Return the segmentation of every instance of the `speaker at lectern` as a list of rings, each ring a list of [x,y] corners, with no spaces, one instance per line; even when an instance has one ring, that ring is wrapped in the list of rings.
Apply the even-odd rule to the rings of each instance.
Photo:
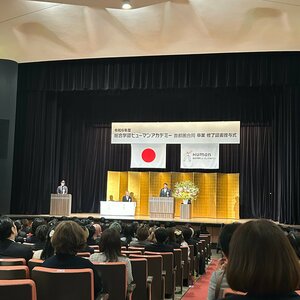
[[[71,214],[72,196],[71,194],[51,194],[50,205],[50,215],[64,216],[68,216]]]

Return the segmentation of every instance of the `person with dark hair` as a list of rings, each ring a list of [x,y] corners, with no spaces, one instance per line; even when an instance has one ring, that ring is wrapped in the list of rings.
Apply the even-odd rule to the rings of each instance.
[[[9,217],[3,216],[1,217],[0,218],[0,257],[3,258],[25,258],[26,260],[27,261],[32,258],[33,253],[30,247],[16,243],[15,239],[17,235],[17,231],[16,227],[13,222]]]
[[[90,256],[90,260],[93,262],[125,262],[127,271],[128,284],[132,282],[133,281],[131,264],[129,258],[126,257],[121,254],[121,245],[120,234],[114,229],[107,229],[102,233],[99,245],[100,249],[100,253],[95,253]]]
[[[166,243],[168,236],[167,230],[164,228],[157,228],[154,233],[156,241],[157,242],[146,246],[145,247],[145,251],[158,252],[173,252],[173,249],[175,249],[171,246],[166,244]]]
[[[32,223],[30,235],[27,237],[26,242],[29,243],[35,243],[37,242],[36,233],[36,229],[41,225],[47,224],[44,218],[35,218]]]
[[[208,295],[207,299],[210,300],[220,299],[221,289],[227,288],[229,287],[226,278],[226,268],[227,260],[229,256],[229,246],[231,238],[236,229],[242,224],[239,223],[229,224],[224,226],[220,234],[219,239],[219,244],[223,253],[224,257],[220,260],[218,268],[215,272],[212,273],[208,290]]]
[[[164,183],[163,187],[160,191],[160,197],[170,197],[172,196],[172,192],[171,191],[168,187],[168,184],[166,183]]]
[[[134,236],[135,232],[134,231],[134,226],[133,228],[132,224],[126,224],[123,229],[123,237],[121,237],[121,242],[125,243],[126,246],[130,244],[132,240],[133,241],[137,241],[137,240]]]
[[[166,229],[168,236],[166,243],[168,245],[172,246],[174,250],[175,249],[180,249],[180,245],[181,244],[177,243],[176,239],[176,235],[175,234],[176,228],[172,227],[167,227]]]
[[[43,249],[35,251],[33,255],[33,258],[36,259],[40,259],[45,260],[50,257],[54,255],[54,249],[51,242],[51,239],[55,231],[55,228],[57,224],[52,225],[54,226],[49,227],[47,232],[45,244],[43,248]]]
[[[183,227],[182,230],[182,234],[185,241],[188,245],[193,245],[194,247],[194,256],[197,256],[197,242],[196,240],[192,238],[193,234],[193,230],[189,227]]]
[[[26,239],[27,235],[25,232],[21,231],[22,227],[22,224],[20,220],[15,220],[14,223],[16,227],[17,231],[17,235],[15,239],[15,241],[19,243],[23,243]]]
[[[296,231],[292,230],[288,233],[288,235],[287,236],[292,246],[293,247],[298,258],[300,261],[300,233]]]
[[[45,245],[46,241],[47,234],[48,230],[48,226],[44,224],[45,225],[40,225],[36,230],[35,234],[36,238],[36,241],[33,247],[32,246],[33,251],[35,251],[43,249]]]
[[[247,222],[239,227],[233,235],[230,244],[228,262],[226,269],[227,280],[230,287],[234,290],[246,293],[246,295],[235,295],[225,298],[229,300],[246,299],[252,300],[267,299],[277,300],[300,299],[300,296],[295,293],[295,289],[299,288],[300,280],[300,267],[298,259],[292,247],[284,233],[274,222],[262,219]]]
[[[149,229],[147,225],[142,224],[137,230],[137,240],[135,241],[131,241],[129,245],[129,246],[134,247],[144,247],[153,243],[147,240],[149,236]]]
[[[95,245],[97,244],[94,238],[94,235],[96,231],[96,228],[91,224],[90,224],[86,226],[87,231],[88,229],[87,245]]]
[[[65,269],[69,269],[78,268],[76,269],[88,268],[92,269],[94,274],[94,286],[95,298],[102,290],[102,284],[101,279],[98,273],[91,262],[87,259],[75,255],[82,250],[86,243],[86,235],[84,231],[80,225],[73,221],[61,221],[57,226],[52,237],[51,242],[55,252],[55,255],[45,260],[42,265],[43,267]]]

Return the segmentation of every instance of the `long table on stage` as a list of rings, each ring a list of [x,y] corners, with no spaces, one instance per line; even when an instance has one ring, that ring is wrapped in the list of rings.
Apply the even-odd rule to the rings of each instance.
[[[111,216],[135,216],[135,214],[136,202],[130,202],[110,201],[100,201],[100,215]]]
[[[173,219],[174,217],[175,206],[174,205],[174,198],[172,197],[150,197],[149,202],[149,206],[150,218],[162,218]]]

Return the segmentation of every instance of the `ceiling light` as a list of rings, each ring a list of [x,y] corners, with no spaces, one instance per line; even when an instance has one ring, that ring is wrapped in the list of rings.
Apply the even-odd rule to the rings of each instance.
[[[127,10],[131,9],[132,7],[130,3],[130,1],[126,0],[124,0],[122,4],[122,9]]]

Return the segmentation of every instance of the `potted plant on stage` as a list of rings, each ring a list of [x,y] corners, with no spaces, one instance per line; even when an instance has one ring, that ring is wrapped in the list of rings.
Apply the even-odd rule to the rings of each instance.
[[[177,182],[174,187],[173,195],[175,198],[179,198],[183,200],[183,204],[191,204],[191,201],[196,199],[198,195],[199,191],[199,189],[193,182],[188,180],[189,181],[185,181]]]

